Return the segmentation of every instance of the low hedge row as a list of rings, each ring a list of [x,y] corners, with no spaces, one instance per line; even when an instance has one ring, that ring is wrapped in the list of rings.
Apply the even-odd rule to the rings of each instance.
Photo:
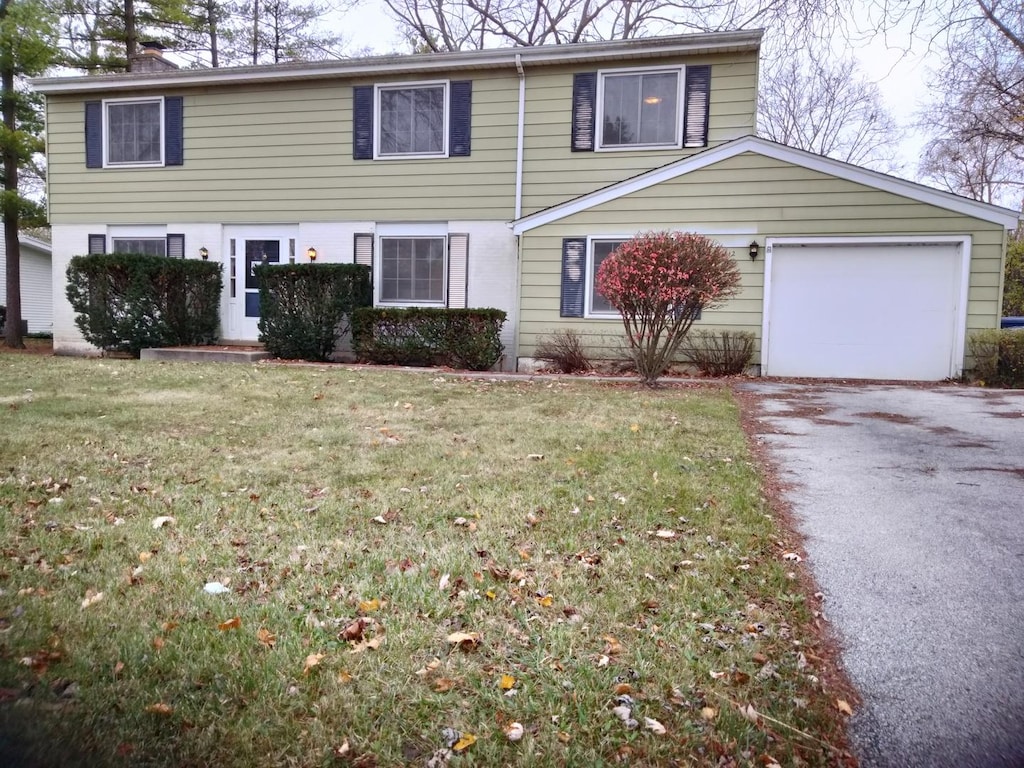
[[[374,363],[419,366],[444,366],[474,370],[489,370],[500,359],[503,349],[500,339],[500,330],[506,318],[505,311],[494,309],[395,308],[362,308],[354,311],[352,317],[353,350],[359,359]]]
[[[355,264],[258,265],[255,270],[259,284],[261,317],[259,323],[260,339],[270,353],[280,358],[327,361],[333,353],[339,340],[348,330],[353,309],[372,305],[372,291],[369,267]]]
[[[974,376],[987,386],[1014,388],[1024,388],[1024,329],[989,329],[973,333],[969,342],[970,352],[974,359]]]
[[[113,253],[76,256],[72,258],[67,269],[66,295],[76,314],[75,322],[87,341],[102,350],[127,352],[137,357],[143,348],[208,344],[217,340],[219,324],[219,309],[222,287],[221,266],[217,263],[137,254]]]

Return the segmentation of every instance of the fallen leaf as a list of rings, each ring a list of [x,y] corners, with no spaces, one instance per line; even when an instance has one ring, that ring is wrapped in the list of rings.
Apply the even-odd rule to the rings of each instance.
[[[118,676],[124,670],[125,666],[124,661],[118,661],[115,665],[113,671],[114,676]]]
[[[161,702],[146,706],[145,711],[149,713],[164,715],[169,715],[173,713],[173,709],[170,705]]]
[[[618,696],[621,695],[629,695],[633,693],[633,689],[631,685],[627,683],[620,683],[615,686],[614,690],[614,694]]]
[[[622,646],[618,640],[612,636],[608,635],[602,638],[606,644],[602,654],[610,656],[619,654],[622,650]]]
[[[619,705],[614,707],[612,711],[615,716],[624,722],[627,722],[632,716],[632,711],[630,707],[625,705]]]
[[[227,631],[241,628],[241,618],[237,616],[218,624],[218,629],[221,631]]]
[[[462,752],[466,750],[476,742],[477,738],[471,733],[463,733],[460,738],[451,748],[456,752]]]
[[[102,601],[105,593],[89,589],[86,593],[85,598],[81,601],[81,606],[83,609],[88,608],[98,602]]]
[[[353,679],[353,675],[348,672],[344,670],[338,671],[337,679],[338,683],[343,684],[350,683]]]
[[[448,635],[447,642],[456,646],[465,651],[474,650],[481,642],[481,635],[476,632],[456,632]]]
[[[360,617],[351,622],[343,628],[339,634],[339,639],[352,642],[356,642],[362,639],[367,620]]]
[[[138,558],[140,562],[145,563],[149,561],[152,557],[153,553],[149,551],[144,551],[139,553]]]
[[[304,675],[308,675],[311,669],[319,665],[321,661],[325,658],[324,654],[313,653],[315,654],[310,654],[305,658],[303,672]]]
[[[645,717],[644,720],[645,727],[653,733],[657,735],[665,735],[666,729],[662,723],[655,719],[649,717]]]
[[[513,676],[507,674],[503,674],[500,679],[500,688],[503,690],[509,690],[515,686],[516,680]]]
[[[485,597],[489,600],[495,600],[496,598],[496,594],[494,590],[487,590],[485,593]]]
[[[634,423],[630,425],[630,430],[635,433],[639,431],[640,428],[638,423]]]
[[[803,558],[798,554],[794,552],[788,552],[783,555],[783,559],[788,561],[797,562],[797,563],[802,562]]]
[[[174,621],[167,621],[162,624],[162,631],[166,633],[172,631],[178,627],[178,623]]]
[[[372,638],[357,643],[348,651],[352,654],[360,653],[366,650],[376,650],[384,643],[384,636],[376,636]]]
[[[841,699],[836,699],[836,706],[839,711],[847,715],[851,716],[853,715],[853,711],[849,703]]]
[[[522,724],[518,722],[513,722],[506,727],[504,732],[509,741],[516,742],[522,739],[524,732],[524,728]]]
[[[739,710],[740,714],[747,720],[756,725],[758,721],[759,714],[753,706],[748,704],[749,705],[740,705]]]
[[[335,755],[339,757],[345,757],[349,753],[350,749],[350,745],[348,739],[346,738],[341,745],[334,749]]]
[[[386,525],[388,522],[383,515],[379,515],[372,518],[372,522],[376,524],[382,525]]]
[[[438,693],[444,693],[450,691],[455,687],[456,683],[453,679],[444,677],[435,680],[433,684],[433,690]]]
[[[265,646],[271,648],[276,644],[276,636],[265,628],[260,627],[257,632],[257,638],[260,643]]]
[[[704,720],[710,721],[714,720],[717,714],[716,710],[711,707],[703,707],[701,710],[701,715]]]
[[[159,651],[165,646],[166,642],[164,638],[160,636],[155,636],[152,641],[152,645],[155,650]]]
[[[542,597],[537,597],[537,601],[540,606],[545,607],[551,607],[553,604],[553,596],[549,594]]]
[[[176,523],[176,519],[172,516],[159,516],[154,518],[151,524],[154,529],[159,529],[165,526],[174,526]]]
[[[438,588],[440,592],[446,590],[449,585],[450,581],[450,573],[446,573],[442,575],[439,581]]]
[[[379,599],[376,598],[369,600],[359,602],[359,610],[364,613],[371,613],[377,611],[380,607],[381,603]]]
[[[660,529],[656,531],[654,535],[658,538],[669,540],[676,538],[677,535],[675,531],[670,529]]]
[[[542,454],[530,453],[532,454],[528,454],[526,458],[533,461],[540,461],[544,459],[544,455]]]

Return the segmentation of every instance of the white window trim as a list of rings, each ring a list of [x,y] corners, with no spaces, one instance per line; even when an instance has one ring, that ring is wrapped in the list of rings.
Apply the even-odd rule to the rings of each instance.
[[[373,148],[373,160],[405,160],[449,158],[450,86],[450,80],[433,80],[431,81],[418,81],[376,84],[374,88],[373,121],[374,125]],[[443,104],[442,151],[435,153],[406,153],[384,154],[380,152],[381,140],[380,136],[382,124],[381,115],[381,92],[387,90],[405,90],[409,89],[433,87],[443,86]]]
[[[163,96],[151,97],[108,99],[102,100],[102,134],[103,168],[141,168],[164,167],[166,157],[166,139],[165,104]],[[113,163],[108,160],[109,144],[108,105],[129,104],[130,103],[158,103],[160,110],[159,122],[160,130],[160,161],[146,162],[123,162]]]
[[[374,306],[403,308],[408,307],[442,308],[447,307],[448,299],[449,253],[448,229],[446,224],[424,224],[408,227],[401,225],[380,225],[376,226],[373,260],[373,295]],[[387,300],[381,298],[383,248],[382,241],[386,239],[414,239],[412,238],[443,239],[443,269],[442,300],[438,302],[414,302]]]
[[[585,278],[584,319],[601,319],[605,320],[612,319],[616,320],[621,319],[621,315],[618,311],[602,312],[592,312],[592,302],[595,289],[595,280],[596,276],[595,269],[594,246],[596,242],[619,241],[627,241],[635,237],[636,233],[631,234],[613,234],[591,235],[587,237]]]
[[[685,90],[685,67],[638,67],[609,70],[599,70],[598,75],[595,120],[595,152],[611,152],[679,149],[683,148],[683,120],[685,108],[684,102]],[[636,74],[657,74],[660,73],[677,73],[677,105],[675,142],[671,143],[622,145],[604,146],[604,89],[605,78],[609,76]]]

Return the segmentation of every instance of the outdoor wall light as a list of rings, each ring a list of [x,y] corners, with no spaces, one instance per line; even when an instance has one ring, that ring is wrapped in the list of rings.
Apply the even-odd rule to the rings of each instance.
[[[307,250],[307,256],[311,262],[315,262],[317,257],[317,250],[313,247],[309,247]]]
[[[760,246],[756,240],[755,240],[750,243],[749,248],[749,255],[751,260],[754,261],[756,260],[760,249]]]
[[[201,247],[199,250],[199,254],[202,260],[207,260],[209,256],[209,250],[205,247]]]

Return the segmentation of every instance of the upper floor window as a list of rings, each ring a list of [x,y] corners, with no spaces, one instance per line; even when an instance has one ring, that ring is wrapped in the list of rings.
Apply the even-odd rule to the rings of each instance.
[[[429,156],[443,156],[447,154],[446,128],[447,122],[447,83],[393,87],[377,87],[378,113],[378,134],[377,155],[382,156],[408,155]]]
[[[352,88],[353,126],[352,152],[354,160],[438,158],[468,156],[471,152],[472,80],[366,85],[357,85]]]
[[[163,99],[147,99],[124,101],[108,101],[104,103],[105,135],[105,156],[107,165],[159,165],[163,163]]]
[[[679,70],[666,71],[632,72],[621,74],[601,74],[599,88],[600,148],[658,147],[665,146],[676,147],[680,145],[679,127],[681,123],[680,106],[680,92],[681,74]]]
[[[85,102],[85,158],[87,168],[127,168],[183,165],[184,159],[183,123],[184,97],[151,97]]]
[[[694,148],[708,146],[711,82],[711,65],[689,65],[675,68],[628,69],[574,73],[572,88],[572,119],[570,145],[573,152]]]

